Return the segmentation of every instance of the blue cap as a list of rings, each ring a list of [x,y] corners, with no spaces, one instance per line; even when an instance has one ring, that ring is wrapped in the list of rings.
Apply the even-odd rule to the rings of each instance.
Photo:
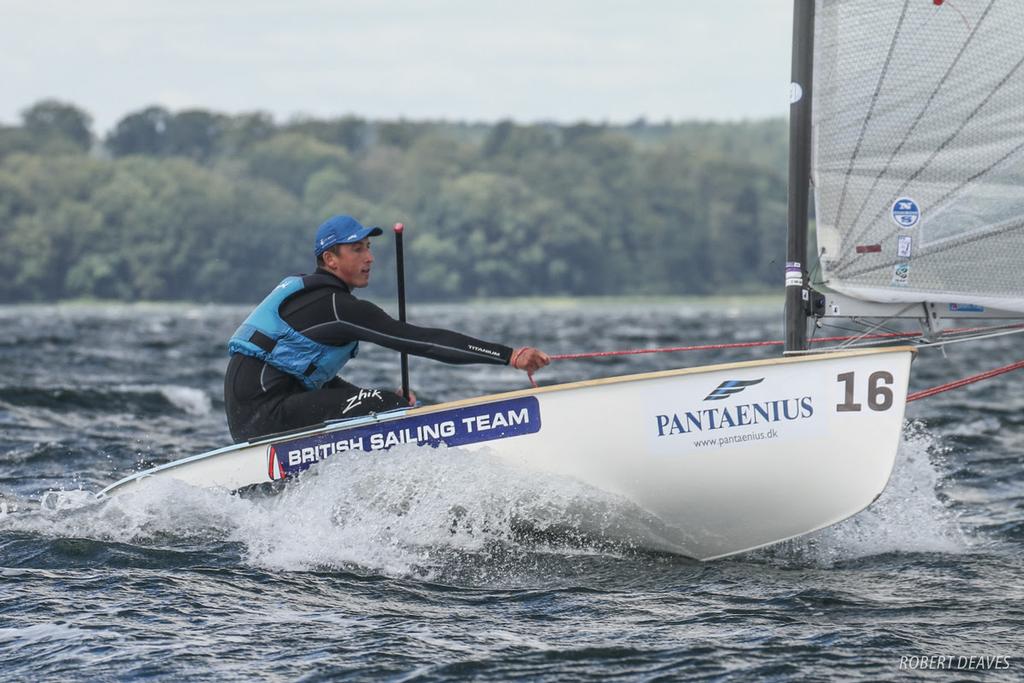
[[[314,247],[315,256],[319,256],[330,247],[339,244],[346,244],[358,242],[370,236],[378,236],[384,231],[379,227],[365,227],[352,217],[345,215],[337,215],[329,219],[319,226],[316,235]]]

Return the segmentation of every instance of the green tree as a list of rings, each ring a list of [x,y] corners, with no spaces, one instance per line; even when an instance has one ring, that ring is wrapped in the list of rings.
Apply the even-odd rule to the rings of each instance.
[[[48,99],[36,103],[22,112],[23,125],[29,134],[37,138],[63,138],[81,150],[86,151],[92,146],[93,136],[91,130],[92,120],[90,115],[73,105],[52,99]]]
[[[777,284],[784,245],[786,198],[785,123],[780,120],[731,124],[635,122],[627,126],[483,124],[364,121],[355,117],[294,122],[278,128],[266,113],[227,116],[202,109],[173,113],[155,106],[125,116],[105,139],[111,159],[89,155],[88,115],[72,106],[47,100],[26,111],[24,126],[0,128],[0,270],[0,301],[37,300],[86,296],[123,299],[257,300],[285,273],[311,269],[310,240],[316,225],[330,214],[349,213],[370,224],[408,223],[410,294],[418,300],[515,295],[676,294],[750,290]],[[389,241],[379,242],[377,273],[387,273],[394,263]],[[392,293],[393,278],[376,277],[374,291]]]
[[[164,153],[166,149],[166,137],[171,117],[171,113],[162,107],[154,106],[126,116],[120,120],[106,138],[105,145],[114,156],[145,155],[156,156]]]
[[[350,153],[357,153],[363,151],[370,143],[371,130],[367,120],[358,117],[349,116],[330,120],[302,120],[289,125],[284,132],[292,132],[307,135],[327,144],[343,147]]]
[[[184,156],[200,161],[205,161],[216,153],[223,131],[225,117],[202,110],[188,110],[177,113],[169,119],[166,131],[165,153],[169,155]]]
[[[223,118],[221,122],[221,131],[218,155],[224,159],[233,159],[241,156],[254,145],[270,138],[276,133],[277,129],[270,114],[262,112],[254,112]]]
[[[253,146],[246,156],[249,174],[254,177],[264,179],[274,183],[297,196],[301,196],[309,179],[314,173],[328,168],[332,168],[342,174],[347,173],[353,165],[352,159],[345,149],[321,142],[311,137],[294,133],[285,133]]]

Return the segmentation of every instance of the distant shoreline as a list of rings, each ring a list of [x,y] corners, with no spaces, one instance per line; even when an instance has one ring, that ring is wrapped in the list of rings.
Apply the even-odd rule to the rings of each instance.
[[[764,307],[783,304],[784,298],[781,292],[757,292],[748,294],[699,295],[677,295],[567,296],[499,297],[437,301],[409,302],[409,306],[427,306],[530,305],[546,308],[581,308],[598,305],[625,305],[629,304],[714,306],[718,305]],[[43,306],[70,308],[108,307],[139,308],[162,308],[218,306],[229,307],[251,307],[259,302],[203,302],[180,300],[129,301],[84,298],[31,302],[0,302],[0,308],[27,308]],[[371,294],[359,297],[371,300],[379,305],[386,306],[397,303],[393,297],[376,297]]]

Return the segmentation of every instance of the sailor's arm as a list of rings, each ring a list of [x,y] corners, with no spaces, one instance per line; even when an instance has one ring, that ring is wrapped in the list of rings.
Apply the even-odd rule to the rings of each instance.
[[[338,334],[340,339],[367,341],[398,351],[453,364],[483,363],[488,364],[509,364],[514,349],[504,345],[478,339],[446,329],[421,327],[398,321],[370,302],[346,297],[337,297],[338,318],[336,324],[332,325],[332,332]]]
[[[547,354],[540,350],[532,347],[521,347],[514,350],[511,356],[508,364],[516,368],[527,372],[532,373],[541,368],[547,366],[550,362],[550,358]]]

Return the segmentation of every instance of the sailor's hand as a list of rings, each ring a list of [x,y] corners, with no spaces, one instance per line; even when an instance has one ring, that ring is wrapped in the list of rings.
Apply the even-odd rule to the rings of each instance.
[[[522,347],[513,351],[508,365],[527,372],[532,373],[543,367],[547,366],[550,362],[550,357],[545,353],[533,347]]]
[[[417,399],[415,393],[409,388],[409,405],[414,407],[417,403]],[[403,389],[399,388],[395,390],[396,394],[404,398]]]

